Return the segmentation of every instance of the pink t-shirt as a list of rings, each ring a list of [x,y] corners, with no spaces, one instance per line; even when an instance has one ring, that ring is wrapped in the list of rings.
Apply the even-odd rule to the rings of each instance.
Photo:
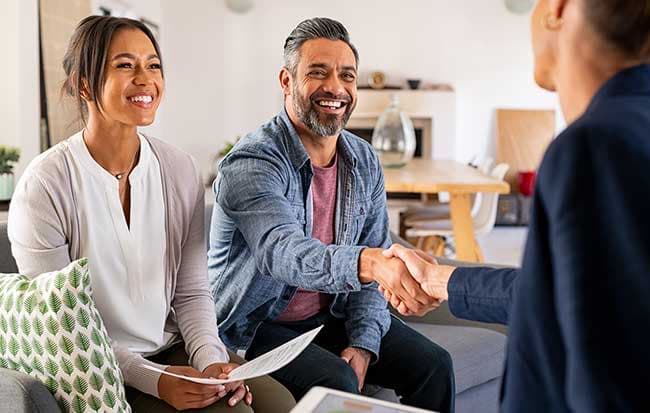
[[[337,161],[336,156],[333,165],[325,168],[313,166],[314,175],[312,181],[311,188],[313,203],[313,223],[312,236],[325,244],[334,244],[334,229],[336,206],[337,178]],[[326,309],[332,300],[330,295],[302,289],[298,289],[285,311],[275,321],[298,321],[307,319]]]

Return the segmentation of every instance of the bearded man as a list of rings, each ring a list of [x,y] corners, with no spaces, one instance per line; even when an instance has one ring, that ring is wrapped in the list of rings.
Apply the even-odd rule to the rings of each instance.
[[[417,309],[433,304],[399,259],[384,257],[381,251],[391,245],[382,168],[370,145],[343,129],[356,104],[358,55],[343,25],[331,19],[315,18],[300,23],[287,38],[284,48],[284,64],[278,77],[285,97],[284,110],[273,119],[242,139],[220,165],[220,174],[214,184],[215,202],[211,224],[209,259],[209,272],[221,336],[229,348],[246,351],[246,358],[251,359],[319,325],[325,325],[314,342],[290,364],[271,375],[286,386],[298,400],[313,386],[323,386],[358,394],[366,382],[394,389],[404,404],[449,413],[454,409],[454,379],[451,358],[446,351],[390,315],[384,298],[377,288],[378,284],[388,288]]]

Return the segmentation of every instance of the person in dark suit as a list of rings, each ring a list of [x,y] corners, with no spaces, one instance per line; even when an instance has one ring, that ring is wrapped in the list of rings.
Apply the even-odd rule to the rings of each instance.
[[[439,265],[426,254],[395,245],[385,253],[402,259],[427,294],[440,300],[449,300],[450,309],[456,317],[509,324],[509,337],[506,366],[501,393],[502,412],[650,412],[650,349],[650,141],[650,33],[650,0],[539,0],[531,19],[536,82],[546,90],[557,91],[568,126],[548,148],[539,170],[534,194],[532,218],[521,269],[459,268]],[[384,295],[401,313],[410,314],[409,308],[387,290]]]

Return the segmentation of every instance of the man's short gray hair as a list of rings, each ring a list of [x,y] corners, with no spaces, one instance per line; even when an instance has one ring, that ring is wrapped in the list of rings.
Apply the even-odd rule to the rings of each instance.
[[[290,34],[287,38],[284,45],[284,66],[291,74],[295,76],[300,56],[300,49],[303,43],[309,40],[323,38],[336,41],[337,40],[345,42],[351,49],[354,55],[357,66],[359,59],[358,51],[350,41],[348,32],[344,26],[339,22],[332,19],[319,17],[302,21]]]

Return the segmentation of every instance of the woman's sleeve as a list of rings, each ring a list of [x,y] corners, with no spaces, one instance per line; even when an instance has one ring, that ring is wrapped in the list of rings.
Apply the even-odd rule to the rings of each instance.
[[[172,305],[176,313],[179,328],[186,345],[186,349],[191,365],[198,370],[202,371],[211,364],[219,362],[224,363],[230,360],[225,346],[219,337],[214,302],[210,291],[207,273],[207,255],[205,237],[205,208],[204,193],[200,175],[197,170],[196,175],[197,195],[187,238],[182,246],[181,259],[176,288],[172,301]]]
[[[63,268],[71,262],[67,237],[65,233],[61,207],[56,205],[52,194],[38,177],[33,174],[22,178],[19,182],[11,202],[8,220],[8,236],[11,243],[12,253],[19,269],[19,272],[32,278],[42,273],[54,271]]]

